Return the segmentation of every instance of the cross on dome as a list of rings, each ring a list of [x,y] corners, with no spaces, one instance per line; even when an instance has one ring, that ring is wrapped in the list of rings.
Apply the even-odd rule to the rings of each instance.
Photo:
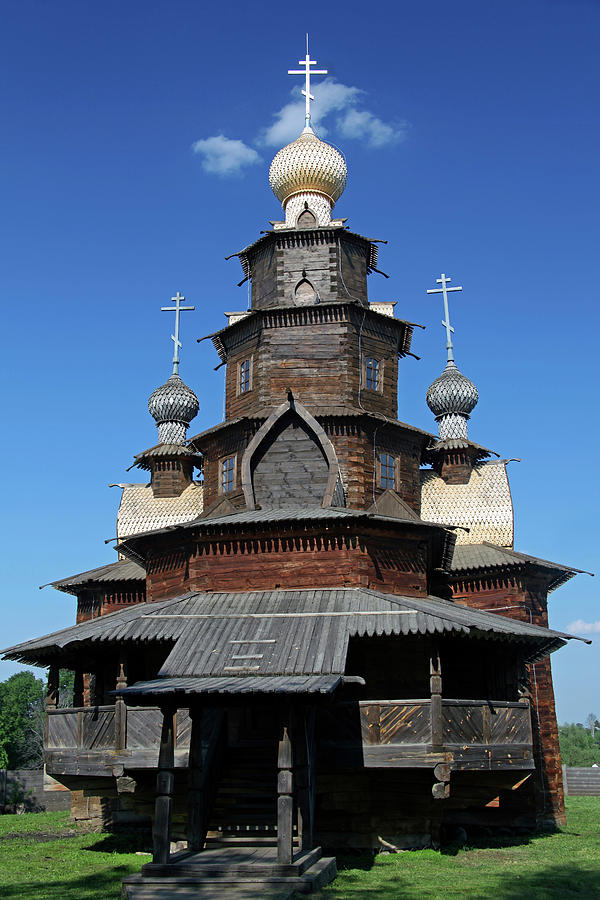
[[[299,61],[299,65],[305,67],[298,70],[288,70],[288,74],[301,75],[305,75],[305,88],[301,91],[305,99],[305,127],[304,132],[312,131],[311,123],[310,101],[315,99],[310,90],[310,79],[311,75],[322,74],[328,74],[328,70],[311,69],[311,66],[316,66],[317,62],[310,59],[309,48],[309,36],[307,33],[306,38],[306,54],[305,59]]]
[[[442,293],[443,295],[445,320],[441,321],[446,330],[447,342],[447,362],[454,362],[452,334],[454,333],[454,329],[450,323],[449,307],[447,293],[453,291],[462,291],[462,286],[448,287],[451,278],[442,273],[440,278],[436,279],[436,283],[441,284],[442,288],[430,289],[427,290],[427,294],[433,294]]]
[[[185,301],[185,297],[178,291],[176,295],[170,299],[176,303],[175,307],[161,307],[161,311],[175,312],[175,333],[171,335],[171,339],[174,343],[173,370],[173,374],[178,374],[179,368],[179,349],[183,346],[179,339],[180,311],[191,311],[195,310],[195,306],[182,306],[180,301]]]

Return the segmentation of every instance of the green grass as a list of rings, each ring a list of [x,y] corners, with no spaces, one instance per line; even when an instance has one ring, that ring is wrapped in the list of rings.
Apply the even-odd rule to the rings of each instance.
[[[567,826],[559,832],[521,838],[508,836],[459,849],[448,847],[441,852],[427,850],[360,858],[338,858],[340,872],[335,882],[319,895],[324,900],[384,900],[464,897],[475,900],[556,900],[566,898],[600,898],[600,798],[571,798],[567,799]],[[121,878],[139,870],[147,857],[136,855],[134,851],[142,848],[129,838],[88,832],[70,823],[67,812],[0,816],[0,898],[7,900],[119,900]]]
[[[377,856],[373,862],[367,859],[362,861],[363,869],[349,858],[338,857],[339,874],[335,882],[321,893],[322,900],[380,900],[435,898],[468,898],[474,900],[555,900],[569,898],[600,898],[600,798],[567,797],[567,825],[558,832],[542,834],[520,838],[510,837],[498,838],[459,849],[448,847],[439,852],[428,850]]]

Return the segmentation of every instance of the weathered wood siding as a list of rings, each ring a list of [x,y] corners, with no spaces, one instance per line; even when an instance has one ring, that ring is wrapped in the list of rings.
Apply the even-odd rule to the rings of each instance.
[[[261,508],[270,508],[320,506],[324,496],[329,474],[329,467],[324,454],[315,437],[301,420],[290,413],[280,420],[257,450],[252,467],[252,480],[255,502]]]

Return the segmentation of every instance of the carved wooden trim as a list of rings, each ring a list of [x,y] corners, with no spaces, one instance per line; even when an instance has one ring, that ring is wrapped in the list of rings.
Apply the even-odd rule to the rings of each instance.
[[[339,467],[336,453],[332,443],[321,426],[303,405],[292,399],[286,401],[278,406],[255,434],[244,452],[241,463],[241,481],[247,508],[253,511],[256,507],[252,482],[251,463],[253,457],[265,439],[280,419],[291,410],[305,423],[315,436],[326,458],[329,469],[328,478],[322,503],[322,507],[331,506],[336,487]]]

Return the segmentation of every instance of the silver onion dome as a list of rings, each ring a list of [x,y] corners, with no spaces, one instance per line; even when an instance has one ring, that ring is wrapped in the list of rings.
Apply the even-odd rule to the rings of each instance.
[[[161,443],[185,443],[186,431],[193,418],[197,415],[199,408],[198,398],[192,389],[185,384],[178,374],[172,374],[166,382],[155,390],[151,395],[148,402],[148,410],[155,420],[159,431],[159,439]]]
[[[453,361],[449,361],[441,375],[435,379],[428,389],[426,396],[427,403],[439,426],[440,439],[461,437],[467,439],[467,421],[479,398],[478,390],[472,381],[461,373]]]

